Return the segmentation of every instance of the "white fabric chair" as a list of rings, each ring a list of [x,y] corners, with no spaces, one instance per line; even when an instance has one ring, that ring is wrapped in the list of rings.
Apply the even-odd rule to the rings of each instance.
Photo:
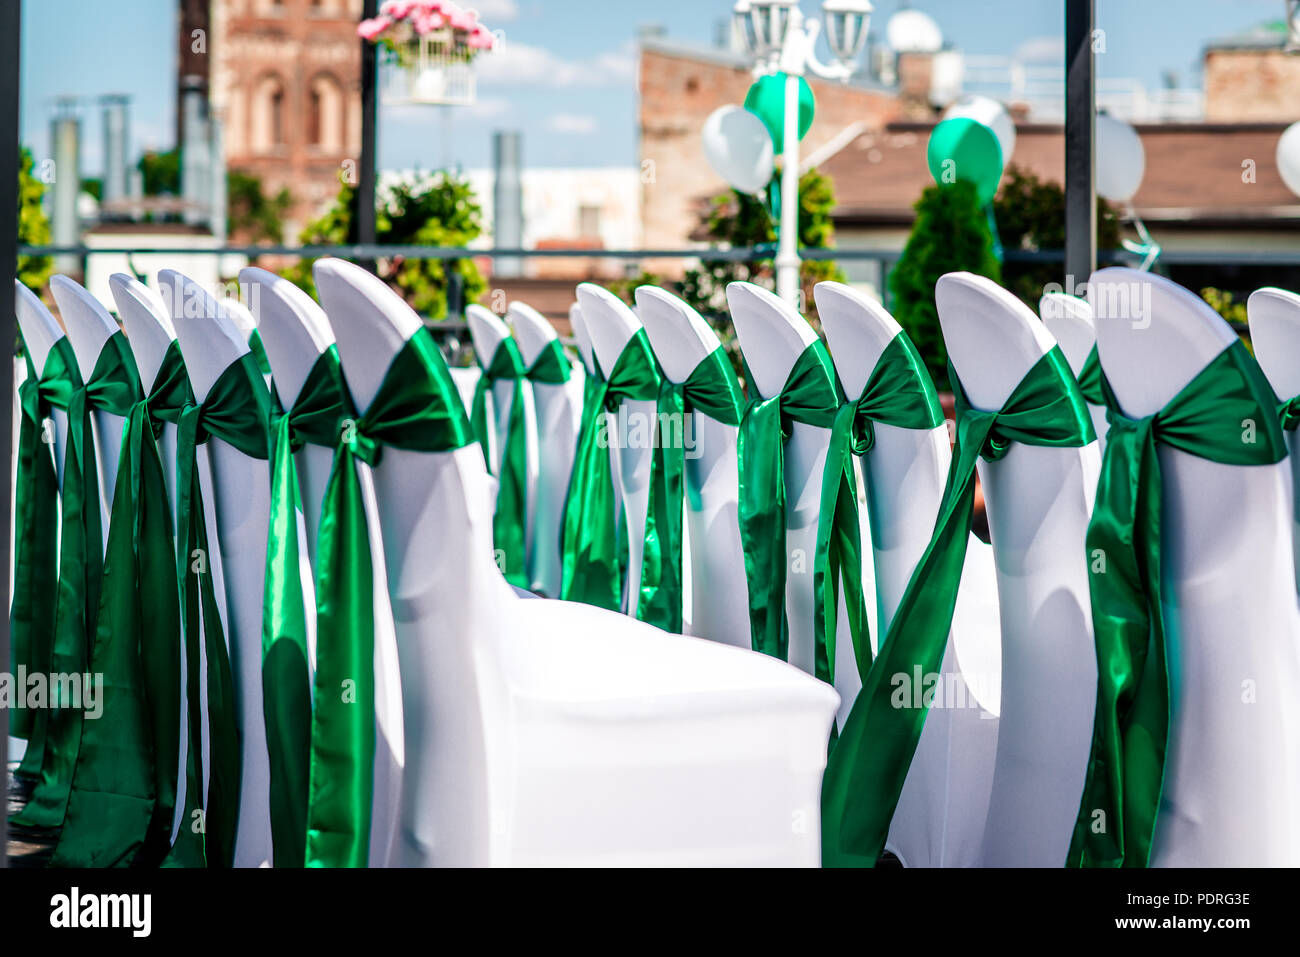
[[[261,669],[262,645],[261,634],[270,488],[268,461],[251,457],[214,436],[200,449],[199,468],[210,545],[215,544],[207,559],[220,605],[224,603],[224,631],[231,661],[241,739],[242,774],[234,862],[237,867],[269,866],[271,855],[269,799],[269,771],[262,704]],[[158,279],[164,301],[169,307],[196,399],[202,403],[222,373],[249,350],[246,338],[203,287],[174,270],[161,270]],[[204,476],[204,458],[208,459],[209,476]],[[211,762],[204,760],[205,775]]]
[[[583,376],[574,368],[568,381],[562,384],[531,382],[534,413],[529,429],[530,448],[535,450],[537,474],[535,483],[531,481],[528,505],[529,527],[529,566],[532,588],[548,597],[558,597],[561,581],[560,535],[565,501],[572,468],[581,416]],[[545,349],[558,340],[556,330],[544,316],[523,302],[510,304],[507,314],[525,366],[530,368]]]
[[[908,867],[972,866],[979,862],[997,745],[1001,648],[993,550],[971,534],[953,624],[942,667],[942,688],[954,688],[953,700],[967,706],[930,709],[892,823],[886,848]],[[890,624],[917,564],[931,539],[952,458],[947,423],[926,432],[875,423],[875,444],[861,460],[870,520],[870,541],[874,560],[879,628],[872,636],[875,650]],[[844,284],[823,281],[813,291],[842,386],[851,400],[860,396],[885,349],[903,330],[890,314],[874,300]]]
[[[1162,476],[1162,565],[1166,620],[1171,623],[1171,723],[1162,797],[1150,855],[1151,866],[1295,866],[1300,863],[1300,751],[1300,624],[1297,620],[1291,537],[1292,498],[1288,463],[1246,467],[1221,464],[1161,445],[1158,450]],[[1120,315],[1097,317],[1100,359],[1125,416],[1142,417],[1157,413],[1237,337],[1199,297],[1165,279],[1131,269],[1108,268],[1092,275],[1089,295],[1113,304],[1120,285],[1145,308],[1139,326]]]
[[[373,487],[368,475],[362,477],[362,493],[371,528],[374,578],[375,750],[369,861],[372,867],[390,865],[397,834],[404,747],[400,680],[395,631],[388,599],[387,578],[377,532],[378,526]],[[287,279],[251,266],[240,272],[240,282],[260,291],[253,301],[257,309],[257,322],[282,405],[287,410],[293,406],[319,356],[334,344],[334,333],[320,305]],[[311,563],[303,570],[308,629],[309,669],[314,679],[316,659],[314,581],[321,510],[332,468],[333,449],[308,443],[295,456],[302,503],[302,553]]]
[[[744,648],[751,648],[744,560],[738,521],[738,426],[723,423],[698,410],[689,414],[683,437],[687,443],[684,478],[683,611],[684,633],[708,638]],[[664,375],[675,384],[686,381],[704,359],[722,346],[716,333],[692,307],[668,292],[652,286],[640,286],[635,293],[637,314],[643,324]]]
[[[492,560],[491,523],[478,448],[431,454],[388,448],[374,474],[402,667],[407,752],[399,862],[410,865],[818,863],[819,789],[831,719],[838,702],[831,690],[779,662],[711,642],[669,635],[619,615],[581,604],[541,600],[517,602]],[[372,402],[394,356],[420,327],[419,318],[379,280],[351,264],[324,259],[314,266],[317,287],[336,334],[348,383],[361,409]]]
[[[478,381],[481,376],[481,371],[476,365],[467,367],[454,367],[449,370],[462,402],[467,410],[471,409],[474,395],[477,387]]]
[[[1047,293],[1040,299],[1039,315],[1059,345],[1074,375],[1078,378],[1086,361],[1097,343],[1092,307],[1087,300],[1061,293]],[[1106,433],[1108,429],[1105,407],[1089,403],[1089,411],[1099,442],[1099,449],[1104,453]]]
[[[31,355],[33,366],[38,376],[43,374],[46,360],[55,343],[66,335],[58,322],[37,296],[22,283],[16,280],[16,317],[27,349]],[[49,419],[57,475],[62,482],[67,435],[67,419],[65,411],[54,409]]]
[[[815,616],[814,563],[823,471],[831,429],[794,421],[784,451],[786,498],[786,551],[791,560],[787,568],[786,601],[790,662],[810,674],[814,672]],[[754,379],[748,386],[766,399],[780,393],[798,359],[817,336],[813,329],[796,311],[766,289],[750,283],[736,282],[727,286],[728,304],[743,354]],[[842,727],[861,687],[844,602],[841,596],[837,634],[844,637],[836,645],[835,686],[841,698],[839,723]],[[874,636],[878,627],[874,578],[870,549],[864,541],[862,578],[868,625]]]
[[[571,327],[580,357],[587,375],[595,375],[594,353],[586,322],[583,316],[580,304],[576,302],[570,305],[569,315]]]
[[[997,751],[982,862],[994,866],[1061,866],[1066,858],[1086,776],[1096,698],[1096,668],[1085,539],[1100,463],[1096,442],[1082,448],[1056,448],[1015,444],[1001,461],[978,463],[996,561],[1002,635],[1000,716]],[[942,277],[936,285],[936,303],[950,359],[974,409],[998,410],[1037,361],[1057,344],[1046,327],[1016,297],[987,278],[957,272]]]
[[[1253,292],[1247,303],[1249,324],[1255,356],[1280,401],[1288,401],[1300,393],[1300,296],[1282,289],[1264,288]],[[1285,435],[1290,453],[1289,463],[1293,492],[1300,487],[1300,434],[1289,430]],[[1293,550],[1297,567],[1297,585],[1300,589],[1300,507],[1293,509]]]
[[[83,381],[88,382],[105,344],[112,335],[119,331],[118,325],[102,304],[80,285],[64,276],[55,274],[50,281],[50,287],[64,322],[69,340],[75,353]],[[126,418],[97,408],[90,414],[97,464],[101,518],[102,548],[107,544],[110,512]]]
[[[652,456],[653,425],[658,404],[652,400],[626,400],[620,406],[617,415],[610,414],[610,448],[628,541],[628,565],[624,588],[624,612],[635,617],[638,604]],[[627,344],[641,327],[641,322],[629,306],[608,290],[589,282],[578,285],[577,293],[584,325],[594,354],[606,376],[610,375]]]

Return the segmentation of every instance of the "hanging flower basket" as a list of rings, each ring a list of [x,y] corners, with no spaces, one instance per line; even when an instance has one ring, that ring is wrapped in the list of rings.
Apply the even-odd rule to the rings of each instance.
[[[473,63],[480,52],[493,50],[497,39],[477,18],[477,14],[445,0],[389,0],[382,5],[378,16],[359,24],[358,34],[378,46],[383,72],[383,99],[385,103],[468,104],[476,99]]]

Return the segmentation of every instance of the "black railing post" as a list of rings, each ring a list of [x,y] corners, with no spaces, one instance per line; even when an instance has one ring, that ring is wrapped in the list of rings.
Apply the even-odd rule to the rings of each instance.
[[[1095,116],[1094,43],[1095,13],[1094,0],[1066,0],[1066,15],[1065,202],[1065,254],[1066,292],[1072,292],[1080,284],[1088,281],[1096,266],[1097,208],[1094,171],[1095,153]]]
[[[9,305],[0,310],[0,392],[12,403],[14,399],[14,374],[13,347],[16,341],[15,280],[17,275],[19,210],[18,183],[20,172],[20,109],[21,2],[0,4],[0,291]],[[0,417],[0,503],[0,543],[0,583],[10,580],[10,515],[13,420],[12,408]],[[8,670],[10,661],[10,623],[7,601],[0,625],[0,669]],[[0,747],[3,751],[6,805],[8,797],[8,711],[0,707]],[[0,840],[0,869],[7,865],[7,827],[4,840]]]
[[[376,165],[378,105],[376,45],[361,38],[361,102],[362,108],[361,149],[358,173],[357,206],[357,241],[363,245],[373,245],[376,241]],[[363,0],[363,18],[368,19],[377,16],[378,0]],[[374,272],[377,266],[373,260],[365,260],[359,263]]]

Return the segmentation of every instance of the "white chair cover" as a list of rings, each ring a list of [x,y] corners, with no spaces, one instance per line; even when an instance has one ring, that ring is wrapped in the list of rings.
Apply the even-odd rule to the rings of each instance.
[[[1047,293],[1040,299],[1039,315],[1059,345],[1076,378],[1080,375],[1085,363],[1096,344],[1096,335],[1092,307],[1087,300],[1061,293]],[[1104,453],[1106,433],[1108,429],[1105,407],[1089,403],[1089,411],[1099,442],[1099,449]]]

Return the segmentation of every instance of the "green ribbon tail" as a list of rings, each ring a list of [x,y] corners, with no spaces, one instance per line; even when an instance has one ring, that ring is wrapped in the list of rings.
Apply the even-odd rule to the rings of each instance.
[[[879,857],[928,711],[912,698],[899,702],[894,676],[905,675],[920,694],[920,677],[939,672],[955,607],[973,510],[976,459],[993,420],[981,419],[959,436],[933,537],[918,564],[828,762],[822,793],[824,867],[872,866]]]
[[[302,867],[305,859],[312,709],[305,604],[301,575],[297,516],[302,507],[290,434],[291,418],[282,414],[273,431],[271,464],[272,484],[263,620],[262,677],[265,724],[269,759],[272,839],[275,867]]]
[[[581,602],[616,611],[622,606],[622,584],[618,574],[619,554],[616,502],[605,412],[607,382],[597,382],[586,405],[564,510],[561,599]]]
[[[815,624],[815,676],[829,683],[834,684],[839,601],[842,588],[858,672],[864,681],[872,662],[862,578],[862,549],[856,478],[853,462],[853,433],[856,405],[846,404],[837,412],[832,428],[822,480],[814,566]]]
[[[317,668],[315,680],[315,709],[312,717],[309,803],[307,812],[306,865],[317,867],[366,867],[368,860],[372,805],[375,744],[373,570],[367,526],[353,448],[346,442],[339,446],[324,502],[318,544]]]
[[[738,516],[744,555],[753,650],[784,660],[788,660],[788,625],[785,613],[786,574],[787,570],[784,465],[784,440],[780,396],[751,403],[744,413],[739,427],[738,454],[740,462]]]
[[[683,624],[683,531],[685,386],[663,378],[656,410],[656,440],[653,448],[637,618],[672,633],[681,633]],[[665,425],[670,429],[677,423],[677,435],[665,434]]]

